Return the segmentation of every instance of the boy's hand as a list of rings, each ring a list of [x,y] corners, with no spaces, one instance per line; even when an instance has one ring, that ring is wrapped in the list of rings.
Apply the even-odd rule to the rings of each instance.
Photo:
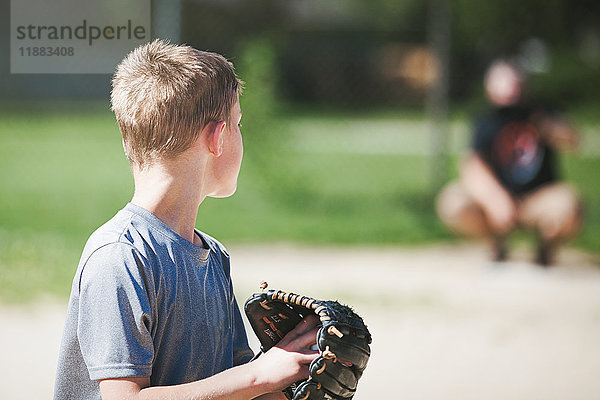
[[[316,315],[310,315],[305,318],[276,345],[252,362],[258,370],[257,377],[265,382],[272,392],[282,390],[289,386],[293,383],[308,378],[309,374],[308,366],[319,354],[319,352],[310,348],[316,344],[316,337],[320,322]]]
[[[295,370],[282,371],[283,367],[274,366],[274,381],[293,384],[285,388],[284,392],[287,398],[296,400],[314,398],[348,399],[352,398],[370,356],[371,336],[362,318],[350,307],[335,301],[326,301],[279,290],[270,290],[254,294],[246,301],[244,308],[249,321],[261,344],[263,351],[274,359],[278,357],[288,357],[286,368],[291,368],[295,362]],[[316,329],[317,319],[302,318],[307,315],[318,316],[319,328]],[[308,347],[317,343],[318,355]],[[297,353],[291,359],[288,352]]]

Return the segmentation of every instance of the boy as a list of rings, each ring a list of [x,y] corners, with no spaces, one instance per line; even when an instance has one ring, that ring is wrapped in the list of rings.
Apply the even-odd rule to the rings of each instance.
[[[318,354],[309,348],[315,343],[317,319],[306,319],[274,348],[253,361],[229,274],[229,256],[220,243],[195,228],[198,207],[207,196],[224,197],[234,194],[242,158],[242,141],[239,125],[241,114],[239,103],[240,83],[231,65],[222,56],[157,40],[133,50],[117,68],[113,81],[112,104],[123,138],[123,145],[133,171],[135,191],[131,202],[91,236],[86,245],[74,279],[59,358],[54,399],[225,399],[284,398],[280,391],[292,383],[308,376],[308,365]]]

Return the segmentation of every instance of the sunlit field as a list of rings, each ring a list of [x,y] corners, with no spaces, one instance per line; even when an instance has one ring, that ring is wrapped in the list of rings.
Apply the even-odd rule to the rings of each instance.
[[[433,175],[440,172],[449,178],[456,176],[456,164],[468,141],[468,120],[455,115],[449,128],[450,138],[448,171],[433,171],[430,154],[432,146],[429,125],[422,114],[397,112],[328,113],[303,111],[283,116],[273,125],[277,131],[259,135],[245,134],[246,151],[237,193],[229,199],[209,199],[201,206],[197,226],[225,243],[290,242],[325,245],[421,245],[456,240],[438,221],[433,210],[434,194],[431,184]],[[134,189],[128,164],[121,148],[119,131],[107,103],[91,103],[53,106],[7,107],[0,114],[0,301],[21,301],[45,294],[67,296],[81,249],[88,235],[110,217],[130,199]],[[563,158],[563,173],[581,193],[586,204],[586,224],[583,233],[571,245],[597,254],[600,250],[600,182],[596,172],[600,170],[597,134],[592,120],[578,119],[584,133],[581,152]]]

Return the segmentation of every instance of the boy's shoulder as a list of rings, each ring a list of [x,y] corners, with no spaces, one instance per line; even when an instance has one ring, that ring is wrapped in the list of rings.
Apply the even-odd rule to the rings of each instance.
[[[131,238],[132,222],[135,216],[124,208],[117,212],[114,216],[98,228],[90,235],[85,244],[79,261],[75,280],[79,281],[83,275],[83,271],[92,271],[100,269],[106,269],[106,267],[120,264],[120,258],[126,258],[126,254],[132,255],[138,253],[136,247],[138,247]]]
[[[128,230],[132,225],[134,214],[125,207],[117,212],[114,216],[94,231],[89,237],[85,245],[83,255],[87,252],[91,253],[95,250],[106,245],[114,243],[127,242],[122,240],[126,235]]]
[[[84,248],[81,261],[85,263],[85,259],[99,249],[111,245],[127,245],[144,254],[149,247],[158,251],[159,248],[175,248],[189,254],[198,259],[207,259],[210,252],[220,256],[223,262],[229,261],[229,254],[225,246],[211,235],[196,229],[197,234],[204,243],[204,248],[194,245],[181,237],[150,212],[129,202],[124,208],[119,211],[109,220],[91,234]]]
[[[196,233],[203,240],[204,246],[197,246],[180,236],[150,212],[132,203],[128,203],[124,208],[120,210],[110,219],[92,233],[85,244],[79,263],[76,278],[82,276],[84,271],[114,269],[119,270],[133,268],[143,268],[145,274],[161,274],[172,270],[172,265],[207,265],[211,259],[223,268],[224,272],[229,273],[229,255],[224,245],[213,237],[197,229]]]

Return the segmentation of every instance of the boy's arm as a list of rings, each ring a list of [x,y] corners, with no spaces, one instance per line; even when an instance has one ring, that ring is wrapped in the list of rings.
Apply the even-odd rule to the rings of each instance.
[[[279,344],[254,361],[227,370],[205,379],[185,384],[159,387],[150,387],[150,377],[137,377],[100,380],[100,392],[103,400],[147,400],[168,398],[172,400],[185,399],[209,399],[213,400],[222,399],[252,399],[265,394],[270,394],[260,399],[281,399],[278,393],[273,393],[283,389],[292,383],[307,378],[308,374],[308,365],[319,354],[309,347],[315,344],[318,319],[312,316],[306,319],[287,335],[282,340]]]
[[[257,398],[266,399],[270,398],[262,395],[270,391],[266,383],[260,382],[252,370],[246,364],[225,371],[221,373],[199,381],[180,385],[156,387],[149,387],[150,381],[149,377],[138,377],[102,380],[100,384],[101,395],[103,400],[123,399],[132,400],[169,399],[173,400],[182,399],[209,399],[213,400],[222,399],[250,399]]]
[[[256,399],[261,400],[288,400],[282,391],[279,392],[267,393],[256,398]]]

